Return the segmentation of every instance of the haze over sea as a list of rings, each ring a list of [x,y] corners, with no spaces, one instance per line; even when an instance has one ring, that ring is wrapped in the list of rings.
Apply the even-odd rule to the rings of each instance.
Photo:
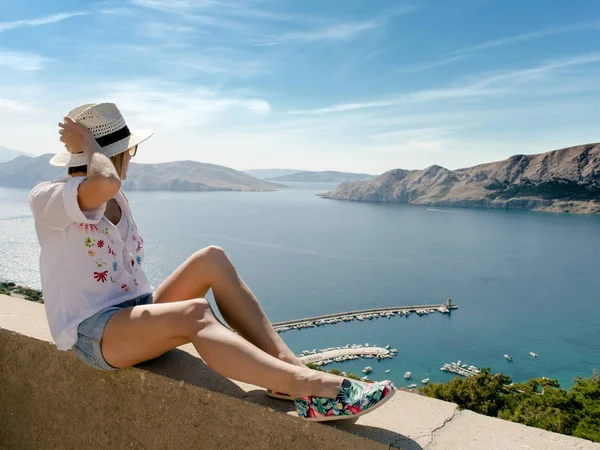
[[[590,376],[593,368],[600,369],[600,217],[504,211],[431,208],[405,205],[357,203],[322,200],[315,194],[332,189],[335,185],[301,183],[277,192],[255,193],[130,192],[128,196],[146,245],[146,273],[155,287],[195,250],[213,244],[223,247],[261,302],[272,322],[374,307],[440,303],[450,296],[459,307],[450,316],[438,314],[346,323],[285,333],[281,335],[294,351],[356,343],[389,344],[400,351],[392,361],[360,360],[326,366],[357,373],[368,364],[374,367],[373,379],[392,378],[398,385],[407,385],[402,376],[409,369],[416,384],[427,374],[433,381],[448,381],[451,376],[438,370],[444,363],[458,360],[509,375],[517,382],[539,375],[558,379],[563,387],[569,387],[575,375]],[[0,278],[39,288],[38,260],[39,250],[25,190],[0,188]],[[502,358],[505,352],[515,357],[512,363]],[[537,360],[529,356],[530,350],[540,354]]]

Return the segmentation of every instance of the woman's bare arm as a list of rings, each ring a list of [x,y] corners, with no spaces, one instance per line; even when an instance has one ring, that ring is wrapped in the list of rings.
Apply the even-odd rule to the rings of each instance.
[[[105,203],[117,194],[121,185],[121,180],[110,158],[101,153],[101,148],[93,137],[91,132],[84,126],[75,122],[70,117],[65,117],[63,122],[59,123],[61,140],[70,153],[84,153],[87,157],[87,179],[80,184],[78,191],[78,202],[81,210],[92,210]]]

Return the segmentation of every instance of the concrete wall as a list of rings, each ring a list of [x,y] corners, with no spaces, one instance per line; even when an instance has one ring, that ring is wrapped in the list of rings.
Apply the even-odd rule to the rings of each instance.
[[[0,448],[29,449],[135,448],[146,449],[244,449],[248,448],[301,449],[341,448],[346,449],[379,449],[400,448],[408,450],[425,449],[600,449],[598,444],[480,415],[467,411],[458,411],[455,405],[400,391],[386,406],[356,420],[325,424],[306,423],[294,416],[292,403],[268,398],[261,388],[229,380],[214,373],[203,363],[191,345],[182,346],[155,360],[124,370],[109,372],[98,371],[83,364],[71,351],[61,352],[51,342],[43,305],[0,295]]]

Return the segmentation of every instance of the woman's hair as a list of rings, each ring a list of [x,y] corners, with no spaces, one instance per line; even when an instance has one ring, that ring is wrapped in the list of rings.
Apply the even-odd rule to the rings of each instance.
[[[125,152],[123,152],[116,155],[110,157],[110,158],[120,178],[122,178],[124,174],[123,173],[123,164],[124,160]],[[68,174],[70,175],[74,173],[83,172],[87,173],[87,165],[81,165],[83,166],[69,167],[68,170]]]

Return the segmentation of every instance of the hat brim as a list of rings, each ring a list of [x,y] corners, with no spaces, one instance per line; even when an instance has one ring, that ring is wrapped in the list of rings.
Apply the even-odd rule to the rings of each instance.
[[[126,138],[109,145],[101,148],[101,153],[109,157],[122,153],[146,140],[152,136],[154,132],[149,130],[140,130],[133,132]],[[63,167],[74,167],[87,165],[88,161],[87,156],[83,153],[74,154],[67,151],[63,151],[53,156],[49,162],[52,166]]]

